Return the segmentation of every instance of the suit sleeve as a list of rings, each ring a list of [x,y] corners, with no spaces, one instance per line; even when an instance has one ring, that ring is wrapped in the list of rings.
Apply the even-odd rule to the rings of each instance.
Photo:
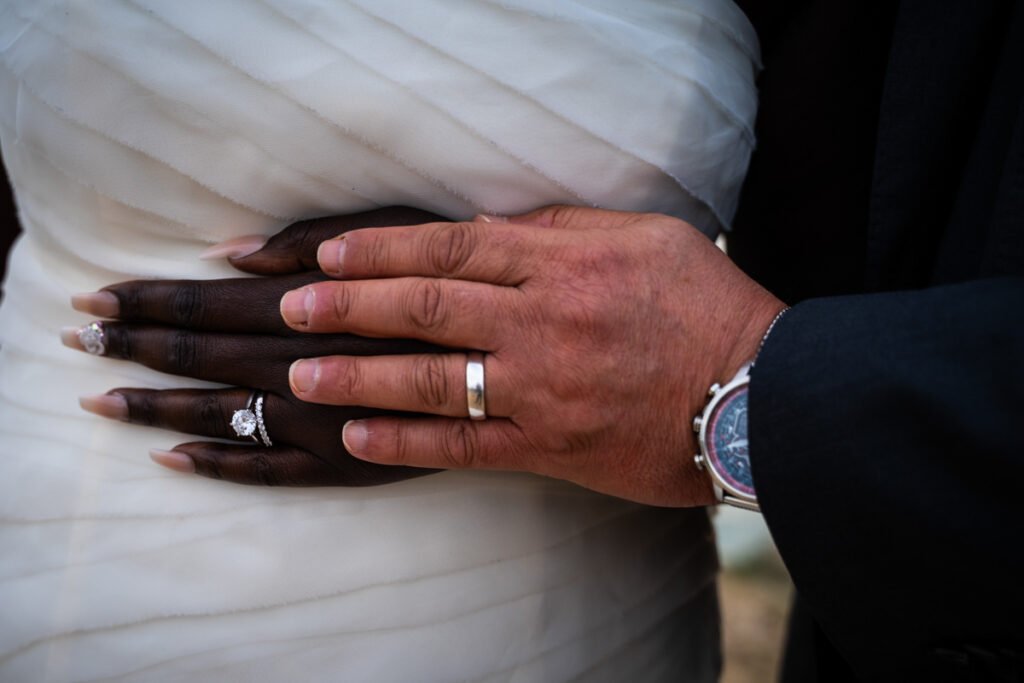
[[[1024,635],[1020,619],[1024,606],[1024,278],[1008,278],[896,293],[811,300],[795,306],[772,331],[752,374],[750,393],[750,437],[753,475],[764,515],[804,604],[841,654],[864,680],[916,680],[927,671],[948,671],[947,665],[986,666],[975,660],[992,656],[997,667],[1020,656]]]

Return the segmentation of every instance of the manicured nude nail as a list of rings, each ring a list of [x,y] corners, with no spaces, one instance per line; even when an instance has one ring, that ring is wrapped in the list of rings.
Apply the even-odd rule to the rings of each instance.
[[[74,294],[71,298],[71,306],[75,310],[99,317],[113,318],[119,314],[119,300],[113,293],[105,291]]]
[[[496,223],[508,223],[509,221],[508,217],[489,214],[477,214],[474,219],[475,222]]]
[[[73,349],[81,351],[86,351],[79,338],[79,327],[62,327],[60,333],[61,342],[66,346]]]
[[[289,373],[289,381],[294,393],[307,393],[315,389],[319,381],[320,373],[320,364],[318,359],[311,359],[309,360],[298,360],[291,365]]]
[[[152,460],[158,464],[173,470],[184,473],[195,473],[195,464],[192,458],[188,455],[182,452],[151,449],[149,453]]]
[[[79,398],[79,403],[81,408],[87,411],[105,418],[127,421],[129,414],[127,401],[123,396],[116,394],[102,394],[104,395],[84,396]]]
[[[345,448],[353,455],[360,455],[365,449],[368,439],[368,430],[364,421],[360,420],[353,420],[346,423],[343,429],[342,438]]]
[[[323,272],[332,275],[341,275],[343,272],[343,266],[345,253],[347,246],[347,240],[343,237],[323,242],[318,248],[317,256],[318,262]]]
[[[315,291],[309,287],[288,292],[282,297],[280,305],[280,312],[283,319],[290,325],[303,326],[307,324],[315,303]]]
[[[252,254],[261,249],[267,243],[267,238],[261,235],[248,235],[227,240],[211,246],[199,254],[199,260],[212,260],[225,258],[230,259],[238,259]]]

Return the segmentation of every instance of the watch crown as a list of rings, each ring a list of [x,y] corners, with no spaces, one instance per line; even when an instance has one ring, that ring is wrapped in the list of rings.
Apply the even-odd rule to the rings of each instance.
[[[694,462],[698,469],[703,470],[704,468],[704,458],[702,454],[698,454],[694,456]]]
[[[692,425],[693,431],[699,433],[703,424],[703,420],[702,416],[696,416],[693,420]]]
[[[720,384],[714,383],[710,388],[708,392],[709,397],[714,397],[721,389]]]

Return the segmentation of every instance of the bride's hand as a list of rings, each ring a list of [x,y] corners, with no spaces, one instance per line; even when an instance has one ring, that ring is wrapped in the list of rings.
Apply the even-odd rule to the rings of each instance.
[[[372,339],[350,335],[300,335],[290,330],[282,320],[278,305],[285,291],[325,278],[318,272],[304,272],[316,268],[316,250],[321,242],[351,229],[374,225],[409,224],[440,219],[434,215],[411,209],[393,208],[347,217],[307,221],[290,226],[267,241],[245,238],[216,246],[207,253],[228,258],[239,269],[272,277],[197,281],[137,281],[121,283],[72,299],[75,309],[113,320],[102,323],[104,356],[137,362],[163,372],[236,386],[221,390],[116,388],[101,396],[82,398],[82,407],[106,417],[208,437],[240,441],[243,445],[208,442],[186,442],[169,451],[154,451],[154,459],[172,468],[241,483],[275,485],[373,485],[404,479],[432,471],[413,467],[394,468],[371,464],[351,457],[342,446],[341,427],[349,419],[379,415],[385,411],[359,407],[310,404],[296,399],[288,385],[289,366],[298,358],[337,354],[360,356],[422,354],[438,348],[417,341]],[[253,390],[266,392],[262,411],[273,446],[268,448],[236,435],[230,423],[234,412],[245,408]],[[75,328],[64,331],[65,344],[85,351]]]

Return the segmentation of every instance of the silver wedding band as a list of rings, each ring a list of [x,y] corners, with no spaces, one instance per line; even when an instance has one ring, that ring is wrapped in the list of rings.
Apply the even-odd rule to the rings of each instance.
[[[466,377],[468,415],[471,420],[486,420],[484,360],[484,354],[479,352],[471,352],[467,354]]]

